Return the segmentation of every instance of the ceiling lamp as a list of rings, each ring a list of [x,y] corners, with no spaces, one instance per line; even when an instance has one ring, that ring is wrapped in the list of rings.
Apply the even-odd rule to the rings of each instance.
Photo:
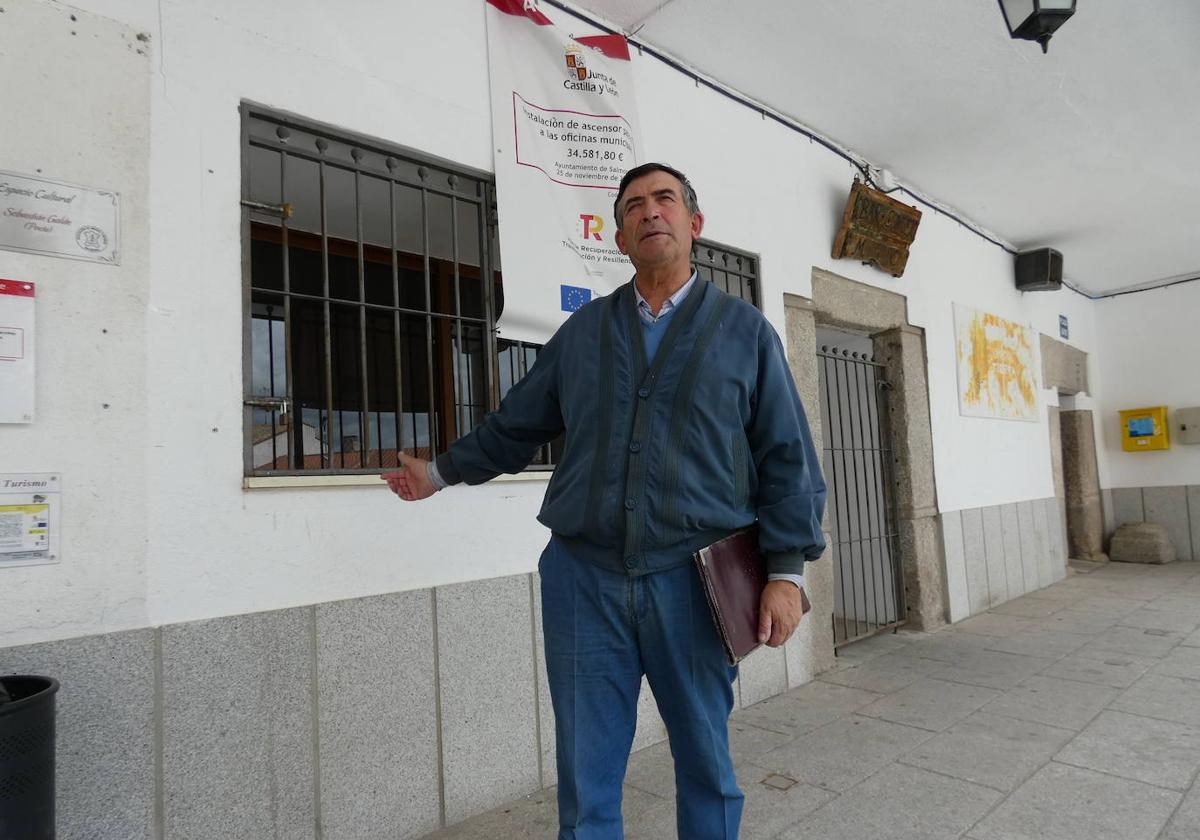
[[[1034,40],[1041,44],[1043,53],[1047,52],[1049,42],[1053,34],[1075,11],[1075,0],[999,0],[1011,37],[1017,39]]]

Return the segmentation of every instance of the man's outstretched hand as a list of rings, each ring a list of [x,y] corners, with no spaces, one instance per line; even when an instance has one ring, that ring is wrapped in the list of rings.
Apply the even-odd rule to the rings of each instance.
[[[428,498],[436,493],[436,488],[429,479],[427,469],[428,461],[413,457],[403,452],[397,452],[400,465],[399,470],[381,474],[381,478],[386,481],[390,490],[406,501],[414,501]]]

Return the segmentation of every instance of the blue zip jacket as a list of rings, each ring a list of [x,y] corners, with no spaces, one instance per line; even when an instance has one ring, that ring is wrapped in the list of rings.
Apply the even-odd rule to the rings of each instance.
[[[758,520],[760,546],[767,556],[769,573],[803,573],[803,565],[825,551],[821,526],[826,490],[804,412],[777,333],[757,308],[716,288],[708,280],[699,280],[672,317],[652,362],[647,361],[632,282],[574,312],[539,353],[535,365],[509,392],[498,410],[437,458],[437,470],[447,483],[481,484],[501,473],[520,473],[541,447],[565,431],[565,445],[537,517],[579,556],[626,575],[646,574],[689,562],[693,552]]]

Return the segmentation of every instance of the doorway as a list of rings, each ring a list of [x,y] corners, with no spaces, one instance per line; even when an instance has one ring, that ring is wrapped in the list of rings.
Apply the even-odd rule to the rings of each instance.
[[[904,592],[898,549],[898,531],[891,471],[894,450],[889,432],[888,414],[890,385],[882,362],[875,360],[871,337],[821,326],[816,330],[821,421],[824,432],[822,455],[827,487],[833,573],[833,633],[835,647],[899,626],[905,618]]]
[[[872,388],[871,398],[880,431],[874,450],[891,449],[879,459],[875,488],[883,491],[883,510],[893,516],[871,530],[860,528],[874,544],[875,565],[842,573],[843,582],[867,580],[865,572],[891,568],[899,574],[878,578],[872,602],[866,598],[868,590],[858,583],[858,608],[852,607],[851,588],[840,584],[835,598],[835,562],[810,563],[805,572],[811,600],[821,619],[810,624],[815,650],[821,654],[811,667],[814,674],[833,663],[835,622],[842,622],[838,645],[857,634],[853,622],[865,633],[864,623],[894,628],[902,620],[907,628],[929,631],[946,624],[948,611],[946,571],[935,486],[924,330],[909,323],[906,298],[892,291],[860,283],[816,267],[812,271],[812,298],[784,294],[788,358],[819,451],[843,446],[827,443],[835,432],[821,393],[822,367],[829,363],[821,356],[817,330],[832,330],[852,336],[842,339],[840,348],[859,353],[859,361],[876,362],[852,369],[860,378],[889,384]],[[838,539],[833,532],[837,496],[828,500],[823,524],[830,561]],[[845,460],[851,479],[855,462],[862,476],[866,460]],[[826,482],[833,489],[834,467],[825,464]],[[875,607],[875,622],[862,608]],[[843,503],[841,524],[849,528]],[[867,441],[855,428],[855,440]]]
[[[1089,393],[1087,353],[1046,335],[1040,335],[1043,380],[1046,386],[1056,388],[1058,395],[1058,406],[1049,409],[1050,446],[1055,492],[1063,515],[1061,521],[1050,526],[1064,529],[1069,558],[1091,561],[1105,561],[1103,504],[1100,491],[1096,450],[1094,412],[1083,407],[1087,403],[1078,396]]]

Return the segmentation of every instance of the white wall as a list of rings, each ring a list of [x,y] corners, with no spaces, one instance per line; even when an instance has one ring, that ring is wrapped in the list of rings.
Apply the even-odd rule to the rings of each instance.
[[[144,625],[149,618],[146,592],[147,454],[146,334],[143,319],[149,292],[149,57],[140,53],[135,30],[119,24],[55,6],[37,2],[8,4],[0,18],[0,51],[4,67],[0,96],[0,169],[120,192],[120,266],[0,251],[0,277],[36,283],[36,422],[30,425],[0,425],[0,472],[60,472],[64,475],[60,563],[0,570],[0,642],[82,635],[100,628]]]
[[[0,646],[301,604],[527,571],[535,564],[546,533],[534,520],[545,482],[526,481],[448,492],[421,506],[404,506],[382,487],[243,491],[239,103],[245,98],[428,151],[482,170],[491,167],[483,8],[474,2],[384,4],[125,2],[81,3],[74,7],[36,0],[7,10],[1,31],[23,77],[2,87],[6,114],[28,114],[19,137],[5,130],[5,167],[122,191],[125,260],[119,269],[0,251],[0,275],[39,283],[39,422],[30,428],[0,427],[2,470],[64,472],[63,564],[0,572]],[[132,22],[131,28],[82,10],[79,5]],[[119,35],[136,47],[118,54],[110,43]],[[61,58],[53,74],[44,71],[50,49]]]
[[[531,570],[546,536],[534,519],[545,483],[529,480],[449,491],[422,505],[402,505],[382,487],[242,489],[242,308],[239,102],[247,99],[490,171],[492,167],[483,2],[325,3],[156,0],[90,0],[82,5],[148,32],[150,56],[139,63],[140,85],[149,84],[149,242],[143,216],[130,219],[125,240],[144,254],[93,280],[97,269],[43,258],[0,257],[63,302],[39,310],[40,351],[61,335],[61,351],[43,353],[38,425],[23,431],[0,430],[4,451],[22,453],[3,468],[65,472],[67,528],[63,566],[0,572],[0,645],[338,599]],[[1092,353],[1095,333],[1089,303],[1069,292],[1020,295],[1013,287],[1011,258],[943,216],[926,210],[905,278],[897,280],[856,262],[830,260],[830,249],[854,170],[838,157],[649,58],[634,58],[646,153],[684,168],[699,187],[709,238],[761,254],[765,312],[782,331],[784,292],[809,296],[813,265],[908,295],[911,322],[926,329],[939,504],[947,510],[1052,496],[1046,416],[1035,424],[962,418],[957,411],[951,301],[964,302],[1056,336],[1059,312],[1071,315],[1073,344]],[[31,92],[15,110],[45,114],[10,168],[45,166],[48,176],[111,185],[127,195],[146,197],[145,129],[136,143],[125,136],[145,108],[144,87],[126,85],[75,134],[60,129],[70,82],[46,81],[33,66],[19,65]],[[96,382],[104,382],[112,405],[137,404],[137,413],[117,423],[94,408]],[[71,59],[83,96],[95,95],[97,69],[80,59]],[[92,335],[103,322],[120,328],[121,355]],[[75,301],[92,287],[119,295],[82,306]],[[43,36],[39,27],[11,37],[33,43]],[[50,0],[33,0],[26,6],[57,12]],[[130,201],[125,212],[142,213],[147,201]]]
[[[856,169],[840,158],[789,129],[711,91],[653,59],[641,59],[635,66],[640,116],[646,132],[646,156],[673,162],[697,185],[707,217],[705,237],[761,254],[765,312],[777,326],[782,325],[783,292],[811,296],[811,268],[816,265],[854,280],[893,290],[908,297],[909,322],[925,328],[939,508],[951,510],[1053,496],[1048,425],[1044,404],[1057,405],[1055,392],[1042,391],[1040,420],[1035,423],[960,417],[958,410],[952,302],[967,303],[1057,338],[1059,313],[1069,315],[1072,344],[1089,353],[1095,344],[1090,301],[1071,291],[1024,293],[1015,290],[1011,256],[937,212],[921,206],[924,213],[904,276],[898,280],[854,260],[831,260],[831,247]],[[1088,395],[1076,401],[1079,408],[1089,407]]]
[[[453,490],[421,505],[404,505],[382,487],[243,491],[242,487],[241,275],[239,102],[247,99],[432,153],[478,169],[491,170],[490,122],[483,6],[471,0],[433,4],[168,2],[162,4],[161,71],[155,81],[153,176],[155,232],[149,342],[164,351],[147,372],[151,392],[180,396],[151,405],[149,582],[154,622],[169,622],[394,591],[531,570],[546,536],[535,520],[544,482],[498,484],[479,491]]]
[[[1200,332],[1197,328],[1197,317],[1200,313],[1200,281],[1098,301],[1095,306],[1098,335],[1104,336],[1099,352],[1103,395],[1099,408],[1098,447],[1105,455],[1101,468],[1101,484],[1105,488],[1171,486],[1200,483],[1200,445],[1179,444],[1174,409],[1200,406]],[[1121,446],[1119,410],[1161,405],[1168,405],[1171,428],[1171,448],[1153,452],[1125,452]]]

